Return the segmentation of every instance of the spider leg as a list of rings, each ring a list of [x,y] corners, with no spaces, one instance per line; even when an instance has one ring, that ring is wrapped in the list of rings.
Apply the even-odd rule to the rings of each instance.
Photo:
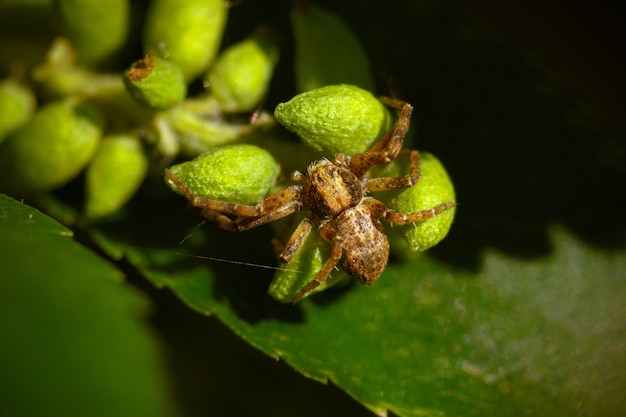
[[[401,177],[377,177],[368,179],[365,186],[368,192],[376,191],[380,191],[397,189],[410,188],[418,182],[420,177],[420,153],[416,150],[403,149],[399,153],[408,155],[410,160],[410,172],[408,175]]]
[[[362,202],[367,205],[373,213],[391,223],[400,225],[433,218],[435,217],[444,211],[455,206],[456,202],[448,202],[440,204],[430,209],[422,210],[405,214],[389,209],[384,203],[372,198],[367,198]]]
[[[350,160],[349,167],[358,178],[362,178],[372,167],[393,161],[398,155],[402,149],[404,137],[409,130],[412,111],[412,107],[409,103],[396,99],[381,96],[380,100],[385,104],[398,110],[398,117],[392,129],[367,151],[353,156]]]
[[[175,184],[181,193],[189,202],[191,206],[199,210],[200,214],[210,220],[215,221],[220,228],[231,231],[241,231],[253,228],[286,216],[299,210],[301,206],[299,199],[301,191],[300,186],[291,186],[268,197],[255,205],[236,204],[197,196],[170,171],[166,170],[165,174],[169,181]],[[227,214],[237,216],[233,221]]]
[[[313,224],[310,218],[304,218],[298,225],[292,234],[289,240],[285,246],[277,239],[274,242],[274,248],[278,254],[280,262],[289,263],[302,244],[304,240],[308,235],[312,229]]]
[[[302,205],[300,201],[296,199],[292,199],[285,204],[269,211],[262,215],[246,217],[241,217],[232,222],[236,225],[234,231],[242,231],[251,229],[282,218],[294,213],[300,210]],[[273,197],[287,195],[291,197],[292,193],[282,193],[290,189],[286,189],[269,197],[261,202],[255,207],[259,206],[263,209],[263,203]]]
[[[325,262],[322,267],[313,280],[308,283],[301,289],[297,293],[294,298],[294,304],[298,302],[301,298],[324,282],[330,274],[341,258],[343,251],[342,240],[339,236],[335,236],[329,258]]]

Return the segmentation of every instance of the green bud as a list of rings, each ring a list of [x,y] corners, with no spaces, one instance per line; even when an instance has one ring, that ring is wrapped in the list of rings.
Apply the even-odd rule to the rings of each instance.
[[[85,210],[88,217],[93,218],[99,218],[112,214],[126,203],[135,193],[144,179],[148,165],[148,159],[138,138],[128,135],[117,135],[104,138],[86,171],[86,201]]]
[[[80,60],[88,64],[97,64],[103,61],[123,46],[127,38],[129,22],[129,5],[128,0],[109,0],[105,2],[98,0],[55,0],[54,3],[59,13],[68,36],[74,46]]]
[[[370,91],[374,91],[374,83],[366,53],[360,42],[344,22],[333,14],[323,9],[304,2],[298,2],[291,14],[292,25],[294,30],[295,46],[295,72],[298,91],[306,91],[332,84],[346,83],[356,85]]]
[[[222,106],[223,110],[227,112],[243,112],[253,110],[265,96],[279,55],[278,47],[271,40],[258,36],[253,36],[226,49],[220,56],[207,77],[212,92]]]
[[[203,114],[195,114],[186,101],[183,105],[174,108],[163,115],[168,125],[175,133],[176,139],[181,152],[188,156],[196,156],[215,148],[215,146],[224,144],[235,141],[240,134],[250,125],[241,125],[227,124],[223,120],[205,117]]]
[[[36,104],[36,100],[32,91],[28,88],[11,79],[8,79],[0,82],[0,144],[11,133],[26,123],[30,118],[34,112]]]
[[[158,117],[161,122],[166,124],[174,137],[181,153],[186,156],[193,157],[211,150],[217,146],[229,143],[246,141],[254,144],[254,140],[250,136],[259,131],[266,131],[272,126],[276,125],[275,119],[268,113],[264,111],[259,112],[254,123],[248,121],[228,122],[224,119],[220,104],[211,96],[204,96],[199,98],[185,100],[182,104],[162,113]],[[162,123],[161,127],[165,127]]]
[[[263,199],[274,185],[279,172],[279,166],[269,152],[254,145],[241,144],[220,147],[211,152],[203,154],[191,161],[185,162],[171,167],[170,171],[197,196],[240,204],[254,204]],[[168,185],[175,191],[179,191],[175,184],[167,181]]]
[[[0,189],[14,193],[32,193],[51,189],[61,186],[76,176],[90,160],[97,148],[101,135],[101,120],[92,108],[85,104],[68,100],[59,102],[53,102],[41,108],[28,123],[5,141],[0,151]]]
[[[187,90],[186,84],[181,70],[174,63],[158,58],[146,56],[146,57],[132,64],[130,68],[124,73],[123,79],[129,94],[142,104],[154,109],[166,109],[175,106],[184,100]]]
[[[225,0],[152,0],[146,18],[144,29],[144,49],[146,53],[163,57],[177,64],[182,70],[186,80],[190,80],[205,71],[214,59],[220,45],[223,32],[227,17],[227,9]]]
[[[352,155],[366,151],[384,134],[391,128],[391,117],[385,106],[369,92],[358,87],[350,85],[341,84],[323,87],[304,93],[299,94],[286,103],[280,103],[275,110],[275,118],[288,129],[294,132],[309,146],[330,155],[341,153]]]
[[[291,303],[299,290],[303,288],[306,284],[313,280],[330,254],[330,243],[322,239],[320,235],[313,230],[304,241],[301,246],[288,264],[281,265],[281,269],[276,272],[268,290],[268,294],[278,301],[285,303]],[[332,273],[332,277],[330,277],[312,291],[306,294],[304,298],[340,283],[351,280],[349,275],[342,271],[337,270]]]
[[[420,179],[413,187],[396,192],[389,193],[393,196],[385,201],[390,208],[402,213],[409,213],[433,208],[439,204],[456,201],[454,186],[444,167],[436,157],[429,153],[423,152],[421,156],[420,170],[421,174]],[[452,207],[439,214],[435,218],[401,226],[397,226],[392,229],[393,232],[400,232],[412,251],[425,251],[443,240],[449,231],[454,219],[456,208]],[[389,168],[385,167],[384,175],[402,176],[408,172],[408,161],[400,157]]]
[[[56,38],[50,47],[45,62],[33,69],[32,74],[33,79],[37,82],[38,92],[49,101],[71,96],[78,96],[84,98],[88,98],[90,102],[95,103],[109,118],[120,117],[135,123],[152,116],[148,109],[136,102],[127,92],[122,79],[119,74],[98,72],[76,65],[76,56],[71,44],[64,38]]]

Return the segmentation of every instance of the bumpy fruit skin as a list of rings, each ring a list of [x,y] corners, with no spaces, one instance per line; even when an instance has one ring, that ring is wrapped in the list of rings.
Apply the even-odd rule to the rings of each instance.
[[[258,36],[253,36],[226,49],[220,56],[211,70],[207,78],[212,92],[222,106],[223,110],[227,112],[243,112],[253,110],[260,102],[267,92],[274,68],[278,61],[279,51],[275,43],[268,39]]]
[[[421,174],[420,180],[412,187],[396,193],[391,193],[394,197],[386,201],[390,208],[403,213],[407,213],[431,208],[437,205],[451,201],[456,201],[454,186],[444,167],[438,159],[430,153],[422,152],[420,168]],[[392,232],[400,232],[403,238],[408,244],[410,250],[422,252],[434,246],[444,239],[449,231],[454,219],[456,207],[452,207],[441,213],[435,218],[393,228]],[[407,172],[406,161],[399,161],[398,165],[404,165],[400,171]]]
[[[297,95],[288,102],[279,104],[276,108],[274,113],[277,120],[288,129],[298,135],[304,143],[316,150],[320,150],[331,157],[338,153],[352,155],[366,151],[383,135],[391,128],[391,116],[385,106],[369,92],[353,85],[340,84],[323,87]]]
[[[266,196],[276,181],[279,171],[279,166],[270,153],[263,149],[253,145],[242,144],[219,147],[212,152],[206,153],[192,160],[170,167],[170,171],[197,196],[241,204],[255,204]],[[167,181],[168,185],[175,191],[179,191],[175,185]]]
[[[146,53],[168,59],[177,64],[181,69],[187,81],[205,72],[214,59],[220,45],[227,18],[227,9],[225,0],[153,0],[150,4],[144,28],[144,49]]]
[[[112,214],[125,204],[135,193],[145,177],[148,165],[148,159],[138,138],[127,135],[108,136],[103,139],[94,157],[87,168],[86,175],[86,195],[85,212],[88,217],[94,219],[104,217]]]
[[[31,90],[15,81],[8,79],[0,82],[0,145],[8,135],[24,125],[33,114],[36,106],[36,100]]]
[[[296,82],[298,91],[303,92],[328,85],[343,83],[353,84],[370,91],[374,91],[374,83],[368,59],[363,47],[357,38],[343,21],[333,14],[317,6],[302,1],[297,3],[291,14],[291,20],[294,32],[295,46],[295,68]]]
[[[93,109],[85,104],[67,100],[58,102],[53,102],[41,108],[26,125],[5,141],[0,149],[0,190],[19,195],[54,189],[64,184],[76,176],[85,166],[93,156],[101,137],[101,119]]]
[[[123,46],[127,38],[129,23],[129,0],[108,0],[104,2],[97,0],[55,0],[54,4],[62,20],[64,28],[76,51],[81,62],[91,65],[98,64],[109,57]]]
[[[325,241],[314,229],[307,237],[292,259],[288,264],[281,265],[281,269],[277,270],[271,283],[268,289],[268,294],[274,299],[283,303],[292,303],[296,294],[308,283],[313,280],[330,254],[330,243]],[[340,270],[335,270],[329,278],[312,291],[306,294],[305,298],[311,295],[324,290],[337,284],[350,280],[351,278],[348,274]]]
[[[186,95],[187,89],[183,74],[177,65],[162,59],[151,56],[146,57],[132,64],[130,68],[124,73],[123,81],[129,94],[142,104],[148,107],[159,110],[170,108],[182,102]]]

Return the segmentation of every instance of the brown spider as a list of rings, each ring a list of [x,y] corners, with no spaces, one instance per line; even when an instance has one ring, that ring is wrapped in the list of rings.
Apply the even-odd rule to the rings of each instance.
[[[333,162],[326,159],[312,163],[305,174],[295,170],[291,178],[298,183],[276,193],[254,205],[235,204],[196,196],[176,177],[168,170],[166,176],[204,217],[216,222],[219,227],[231,231],[243,231],[265,224],[302,210],[309,210],[310,214],[301,221],[285,246],[279,243],[276,247],[280,261],[288,264],[316,222],[320,223],[319,228],[320,236],[332,244],[331,253],[314,279],[304,286],[295,296],[294,303],[326,280],[335,266],[339,263],[343,269],[365,285],[372,285],[379,277],[387,265],[389,253],[389,242],[378,217],[395,224],[405,224],[432,218],[454,206],[455,202],[447,202],[428,209],[406,214],[399,213],[388,208],[381,202],[366,195],[370,192],[407,188],[416,184],[420,176],[420,153],[416,150],[402,149],[403,139],[409,128],[412,106],[406,102],[382,96],[381,102],[398,110],[398,118],[393,128],[368,151],[351,156],[337,154]],[[410,163],[410,173],[403,177],[384,177],[370,178],[366,175],[373,166],[391,163],[399,154],[408,155]]]

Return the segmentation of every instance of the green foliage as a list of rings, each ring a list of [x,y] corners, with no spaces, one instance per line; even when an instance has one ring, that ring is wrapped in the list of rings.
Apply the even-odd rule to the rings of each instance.
[[[290,14],[296,48],[294,67],[298,92],[304,92],[329,85],[344,83],[356,85],[368,91],[374,91],[374,82],[367,54],[362,44],[344,21],[335,14],[322,8],[304,1],[298,1]]]
[[[236,251],[238,260],[256,262],[252,254],[267,246],[271,235],[249,237],[243,249],[237,236],[211,228],[194,230],[193,219],[175,217],[180,208],[163,208],[163,212],[147,219],[136,218],[135,228],[146,231],[160,216],[176,221],[171,235],[161,233],[150,249],[143,249],[145,237],[132,242],[133,246],[114,244],[129,233],[119,230],[109,230],[112,248],[125,256],[158,287],[169,288],[190,307],[203,314],[214,314],[240,337],[272,357],[285,361],[306,376],[324,382],[332,382],[378,414],[388,409],[399,415],[518,415],[529,410],[540,416],[597,415],[609,415],[604,412],[620,408],[619,389],[626,376],[620,369],[620,322],[614,319],[624,313],[621,301],[626,289],[617,272],[626,266],[624,252],[609,253],[592,248],[558,227],[549,232],[555,251],[545,259],[525,260],[491,249],[486,251],[479,274],[456,269],[428,255],[406,255],[402,261],[391,262],[384,274],[372,288],[353,284],[322,293],[294,305],[279,305],[264,294],[272,275],[242,266],[224,267],[188,256],[210,253],[220,258]],[[174,246],[187,229],[193,234],[183,247]],[[596,335],[596,325],[603,329]]]
[[[3,399],[3,414],[9,416],[32,416],[36,415],[59,416],[169,416],[173,410],[166,387],[158,345],[143,320],[148,312],[147,299],[122,283],[120,271],[72,239],[71,231],[34,209],[0,194],[0,339],[0,370],[0,389]]]

